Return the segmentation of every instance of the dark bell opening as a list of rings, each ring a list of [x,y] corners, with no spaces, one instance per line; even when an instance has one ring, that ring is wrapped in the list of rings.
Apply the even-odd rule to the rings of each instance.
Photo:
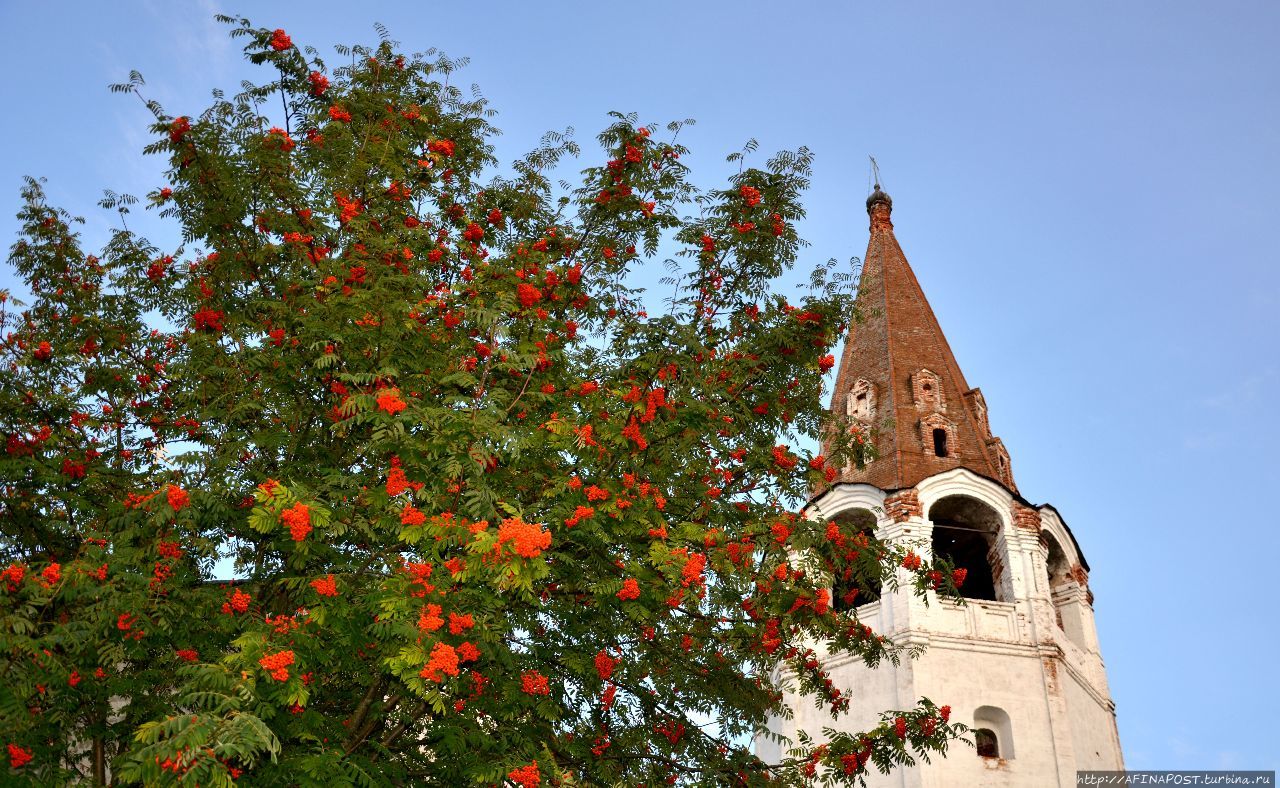
[[[994,582],[988,559],[990,547],[985,534],[971,530],[962,525],[945,521],[935,521],[934,528],[933,548],[935,555],[947,558],[957,569],[964,568],[967,574],[960,592],[965,598],[992,601],[996,601]]]
[[[850,578],[837,577],[833,587],[832,596],[832,608],[840,613],[851,610],[861,605],[876,601],[880,598],[879,588],[864,588],[859,586]]]
[[[832,609],[843,612],[880,599],[880,591],[879,582],[867,581],[862,585],[858,584],[851,570],[835,576],[832,591]],[[836,519],[847,532],[873,534],[875,529],[875,517],[869,510],[859,509],[837,515]]]

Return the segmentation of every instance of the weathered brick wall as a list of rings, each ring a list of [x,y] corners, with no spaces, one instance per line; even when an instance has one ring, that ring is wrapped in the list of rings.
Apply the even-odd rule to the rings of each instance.
[[[884,507],[886,516],[894,522],[904,522],[912,518],[922,517],[923,512],[917,492],[913,489],[899,491],[890,495],[885,498]]]
[[[874,196],[869,206],[871,231],[856,303],[863,319],[849,327],[832,397],[832,413],[846,415],[850,393],[859,379],[870,383],[876,406],[871,425],[878,458],[862,469],[846,468],[842,481],[869,483],[882,489],[910,488],[922,479],[955,467],[964,467],[1013,487],[1013,476],[1007,460],[1002,465],[992,445],[985,404],[980,393],[969,387],[924,294],[892,231],[891,201]],[[922,420],[945,415],[949,457],[939,457],[934,453],[931,429]]]

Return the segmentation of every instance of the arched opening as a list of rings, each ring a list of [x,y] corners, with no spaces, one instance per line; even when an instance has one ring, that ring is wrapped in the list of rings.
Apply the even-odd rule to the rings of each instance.
[[[1046,532],[1041,532],[1048,549],[1048,554],[1046,558],[1046,574],[1050,598],[1053,603],[1056,622],[1059,628],[1065,630],[1063,614],[1059,601],[1055,598],[1055,594],[1064,588],[1069,580],[1069,566],[1065,553],[1055,538]]]
[[[981,706],[974,711],[974,735],[978,755],[985,758],[999,758],[1008,760],[1014,758],[1014,750],[1011,721],[1007,712],[997,707],[989,706]]]
[[[1050,591],[1057,591],[1070,581],[1070,568],[1065,552],[1057,540],[1046,531],[1041,533],[1048,550],[1046,561],[1046,572]]]
[[[948,456],[947,445],[947,433],[945,429],[939,428],[932,429],[932,435],[935,455],[939,457],[944,457]]]
[[[1083,593],[1078,588],[1077,581],[1071,570],[1071,562],[1058,540],[1049,531],[1041,531],[1041,540],[1047,550],[1045,565],[1049,596],[1052,603],[1057,626],[1074,642],[1080,645],[1087,643],[1086,632],[1088,626],[1083,619],[1082,600]]]
[[[994,731],[986,728],[979,728],[974,731],[977,754],[981,757],[985,757],[996,758],[1000,757],[998,738]]]
[[[952,495],[940,499],[929,509],[929,518],[933,524],[932,546],[935,557],[945,558],[964,571],[964,581],[960,589],[962,595],[967,599],[999,601],[997,589],[1003,570],[1003,564],[996,548],[996,536],[1000,528],[1000,518],[994,509],[978,500],[962,495]]]
[[[860,581],[849,568],[834,577],[832,592],[832,606],[835,611],[843,612],[880,599],[880,585],[878,581]],[[849,535],[865,534],[873,535],[878,520],[872,511],[859,508],[847,510],[836,515],[830,519],[840,525],[842,531]]]

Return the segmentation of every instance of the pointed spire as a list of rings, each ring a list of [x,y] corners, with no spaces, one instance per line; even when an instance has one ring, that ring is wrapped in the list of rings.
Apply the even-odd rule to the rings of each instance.
[[[962,466],[1015,489],[1008,455],[999,439],[990,434],[985,402],[980,391],[969,387],[917,279],[893,233],[892,200],[877,183],[867,202],[871,230],[856,301],[862,320],[850,325],[831,403],[834,414],[844,415],[871,437],[880,456],[860,470],[850,465],[842,474],[839,481],[868,483],[885,490],[909,488],[931,475]]]

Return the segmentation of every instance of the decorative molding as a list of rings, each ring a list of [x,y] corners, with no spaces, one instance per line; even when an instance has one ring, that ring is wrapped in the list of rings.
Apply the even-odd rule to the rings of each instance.
[[[935,443],[933,436],[934,430],[940,429],[944,431],[946,436],[946,457],[957,459],[962,456],[958,442],[956,426],[952,421],[938,413],[930,413],[922,418],[920,422],[920,438],[927,455],[936,456]]]
[[[1001,439],[997,437],[992,437],[987,440],[988,449],[996,456],[996,468],[999,478],[1009,487],[1017,489],[1013,479],[1011,459],[1009,454]]]
[[[867,509],[877,514],[877,521],[884,519],[885,494],[880,489],[868,484],[860,483],[839,483],[810,503],[805,512],[805,516],[831,518],[845,511],[853,509]]]
[[[874,419],[876,411],[876,394],[874,384],[865,378],[858,378],[851,386],[846,396],[846,412],[849,417],[864,424],[870,424]]]
[[[982,435],[985,439],[991,436],[991,431],[988,418],[988,412],[984,397],[979,388],[974,388],[967,392],[965,396],[969,399],[974,415],[982,431]]]
[[[922,369],[911,376],[911,380],[913,397],[916,409],[924,411],[946,412],[945,396],[940,377],[928,369]]]
[[[997,512],[1001,520],[1001,531],[1011,526],[1010,509],[1015,499],[1006,488],[965,468],[955,468],[922,480],[916,487],[924,511],[928,511],[936,501],[951,495],[965,495],[976,499],[985,503]]]

